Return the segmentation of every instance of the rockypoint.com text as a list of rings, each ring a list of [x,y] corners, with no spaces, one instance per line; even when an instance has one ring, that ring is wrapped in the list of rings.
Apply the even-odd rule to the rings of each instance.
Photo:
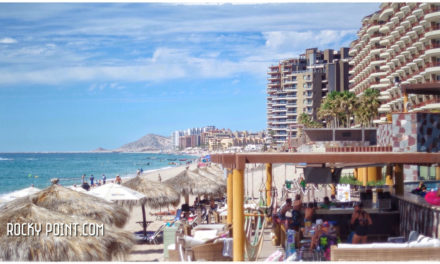
[[[7,236],[39,236],[44,234],[47,236],[69,236],[74,237],[78,236],[91,237],[95,237],[104,236],[104,224],[92,223],[47,223],[44,224],[40,223],[7,223]]]

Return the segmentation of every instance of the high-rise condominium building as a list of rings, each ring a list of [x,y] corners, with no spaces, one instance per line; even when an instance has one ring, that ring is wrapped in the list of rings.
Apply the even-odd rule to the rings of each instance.
[[[298,136],[297,126],[299,117],[302,113],[306,113],[316,119],[316,115],[322,99],[329,91],[342,91],[348,89],[348,48],[342,48],[339,52],[329,49],[322,52],[315,48],[307,50],[297,58],[288,59],[280,61],[278,65],[273,65],[268,68],[267,105],[267,123],[268,131],[272,131],[273,139],[277,144],[285,143],[289,136],[293,138]]]
[[[379,118],[373,122],[378,123],[386,122],[386,113],[403,111],[403,98],[400,85],[405,84],[417,84],[438,82],[440,78],[440,12],[439,3],[417,3],[413,2],[405,3],[392,2],[380,4],[380,10],[362,19],[362,27],[357,34],[359,38],[351,43],[349,54],[354,57],[350,62],[350,91],[354,92],[359,96],[368,88],[379,89],[381,105],[379,109]],[[409,95],[409,111],[416,111],[438,106],[440,102],[438,96],[430,95]]]

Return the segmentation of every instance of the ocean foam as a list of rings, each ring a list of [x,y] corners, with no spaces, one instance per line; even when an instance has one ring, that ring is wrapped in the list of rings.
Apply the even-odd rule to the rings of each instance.
[[[11,158],[4,158],[0,157],[0,161],[14,160]]]

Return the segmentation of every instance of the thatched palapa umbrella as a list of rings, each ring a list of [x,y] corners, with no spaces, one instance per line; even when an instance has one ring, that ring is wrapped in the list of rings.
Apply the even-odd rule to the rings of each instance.
[[[199,195],[208,194],[218,194],[224,192],[224,187],[219,184],[215,181],[201,175],[193,172],[187,169],[177,175],[163,182],[172,187],[178,192],[185,196],[185,202],[189,204],[189,194]]]
[[[75,215],[82,216],[98,220],[108,224],[113,224],[119,227],[124,226],[129,216],[128,211],[116,204],[109,202],[97,197],[84,193],[77,192],[54,183],[53,185],[43,190],[32,195],[17,199],[3,205],[2,208],[12,208],[29,201],[38,206],[54,211],[69,215]]]
[[[203,176],[211,179],[215,181],[219,184],[226,187],[226,179],[219,173],[215,173],[217,172],[207,170],[207,168],[198,168],[198,169],[194,171],[194,172],[199,174]]]
[[[125,186],[143,194],[146,196],[145,202],[142,205],[143,222],[143,226],[144,236],[146,235],[146,223],[145,204],[146,204],[153,208],[158,208],[162,206],[166,206],[171,204],[175,206],[179,204],[180,199],[179,194],[170,187],[164,184],[158,182],[152,181],[144,177],[137,176],[133,178],[122,184]]]
[[[92,219],[76,215],[68,215],[48,210],[38,206],[28,200],[11,208],[3,208],[0,212],[0,260],[7,261],[109,261],[114,260],[123,261],[134,244],[134,238],[131,234],[114,227],[109,228],[102,222]],[[41,232],[37,234],[36,229],[27,229],[29,223],[33,223],[35,227],[41,224]],[[91,226],[101,226],[105,230],[93,233]],[[20,235],[17,229],[22,224],[24,224]],[[11,236],[11,225],[16,224],[13,232]],[[70,230],[65,226],[70,225]],[[77,227],[72,229],[72,225]],[[63,228],[59,229],[62,224]]]

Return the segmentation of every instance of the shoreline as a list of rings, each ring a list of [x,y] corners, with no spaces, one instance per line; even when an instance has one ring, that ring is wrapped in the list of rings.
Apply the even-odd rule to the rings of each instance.
[[[136,177],[137,172],[135,171],[140,168],[133,167],[133,170],[123,171],[123,170],[119,173],[103,173],[107,176],[106,181],[107,183],[115,181],[117,175],[119,175],[123,181]],[[32,186],[42,189],[42,190],[50,186],[49,178],[46,186],[40,187],[38,183],[32,182],[24,186],[18,187],[14,185],[9,185],[10,189],[3,192],[0,192],[0,196],[6,196],[14,192],[22,190]],[[60,185],[66,187],[71,187],[75,186],[80,187],[82,183],[81,175],[75,177],[58,177]],[[162,171],[175,168],[189,166],[184,163],[175,165],[165,164],[159,167],[144,170],[141,176],[144,176],[155,172]],[[179,156],[188,156],[187,159],[193,163],[190,164],[195,164],[200,156],[184,154],[180,154],[160,153],[168,156],[174,155]],[[28,152],[27,154],[96,154],[89,152],[72,152],[66,153],[68,152],[60,153],[62,152],[52,153],[32,153]],[[13,157],[1,157],[1,154],[25,154],[23,153],[8,153],[4,152],[0,154],[0,161],[8,162],[16,159]],[[97,187],[96,183],[101,180],[102,183],[102,173],[95,173],[95,187]],[[90,184],[89,175],[86,176],[86,182]],[[128,153],[131,154],[156,154],[154,153]],[[160,156],[157,156],[158,161]],[[57,178],[56,176],[51,178]]]

